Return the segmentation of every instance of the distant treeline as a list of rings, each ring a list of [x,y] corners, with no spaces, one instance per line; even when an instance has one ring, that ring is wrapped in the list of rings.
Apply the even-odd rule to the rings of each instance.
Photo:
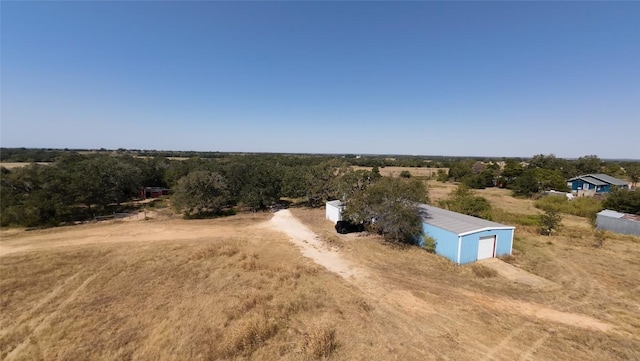
[[[269,156],[281,156],[325,159],[330,158],[337,158],[345,160],[351,165],[375,167],[393,166],[416,167],[448,167],[459,160],[494,161],[504,160],[506,158],[434,156],[398,155],[378,155],[334,154],[280,153],[255,153],[204,151],[176,151],[129,149],[120,148],[113,150],[103,149],[76,149],[28,148],[0,148],[0,162],[51,162],[66,154],[98,154],[127,155],[143,157],[190,158],[196,157],[209,159],[216,158],[223,158],[236,155]],[[526,158],[510,158],[522,162]]]
[[[331,155],[222,153],[216,152],[175,152],[128,150],[67,150],[51,149],[1,148],[2,162],[51,162],[47,165],[31,164],[27,166],[1,170],[0,187],[0,222],[2,226],[13,225],[32,226],[53,225],[86,219],[119,210],[122,204],[137,197],[141,187],[150,186],[176,188],[184,177],[182,188],[204,181],[209,182],[222,192],[224,201],[220,206],[263,209],[284,198],[303,200],[313,206],[322,205],[325,200],[339,198],[350,187],[357,187],[362,177],[343,177],[351,172],[351,166],[373,166],[373,173],[379,175],[376,169],[388,166],[427,167],[450,168],[448,173],[441,169],[437,175],[438,180],[462,182],[471,188],[504,187],[512,189],[516,195],[530,196],[542,190],[566,190],[566,179],[580,174],[603,173],[637,182],[640,174],[640,162],[606,162],[595,156],[587,156],[574,160],[561,159],[551,155],[537,155],[525,161],[518,159],[428,159],[416,156]],[[184,178],[195,171],[201,172],[198,177]]]
[[[341,158],[322,156],[244,155],[229,155],[217,158],[204,158],[194,157],[183,160],[174,160],[163,157],[136,157],[126,154],[79,154],[75,152],[66,152],[47,165],[32,164],[11,169],[1,168],[0,193],[2,200],[0,204],[0,221],[3,226],[14,225],[29,226],[52,225],[87,219],[97,215],[108,214],[118,210],[122,203],[134,199],[139,195],[140,187],[151,186],[175,188],[183,177],[199,171],[215,176],[225,193],[225,207],[241,206],[250,209],[264,209],[283,198],[302,198],[312,205],[321,205],[324,200],[336,197],[335,179],[350,170],[350,164]]]

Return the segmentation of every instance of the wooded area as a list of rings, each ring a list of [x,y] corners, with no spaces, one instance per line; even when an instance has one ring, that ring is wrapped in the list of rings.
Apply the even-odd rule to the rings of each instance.
[[[640,162],[604,162],[594,155],[572,160],[559,159],[552,155],[537,155],[526,161],[519,159],[487,159],[483,160],[447,158],[431,159],[413,156],[301,155],[297,154],[236,154],[212,152],[163,152],[123,150],[109,151],[89,151],[3,148],[0,152],[2,160],[38,162],[51,162],[46,165],[33,164],[23,167],[1,169],[0,194],[1,198],[1,226],[13,225],[30,227],[62,224],[90,219],[96,216],[121,211],[131,206],[124,203],[138,198],[141,186],[171,187],[173,206],[188,216],[201,213],[215,215],[230,209],[261,210],[283,200],[300,202],[312,206],[322,206],[326,200],[353,198],[352,205],[368,198],[383,199],[372,194],[367,195],[364,190],[380,178],[378,167],[391,166],[412,166],[450,168],[449,173],[439,171],[438,180],[460,182],[469,188],[504,187],[512,189],[515,195],[530,196],[546,189],[566,190],[566,179],[579,174],[604,173],[637,182],[640,174]],[[607,203],[607,207],[637,214],[637,191],[619,191]],[[462,190],[453,201],[441,205],[455,210],[468,208],[474,215],[482,216],[487,209],[473,202],[473,195]],[[391,192],[396,184],[382,182],[370,192]],[[400,175],[406,184],[425,181],[419,177],[413,177],[407,172]],[[426,192],[422,195],[415,193],[406,199],[426,200]],[[375,167],[371,171],[353,170],[353,166]],[[181,155],[194,155],[189,158],[167,158]]]

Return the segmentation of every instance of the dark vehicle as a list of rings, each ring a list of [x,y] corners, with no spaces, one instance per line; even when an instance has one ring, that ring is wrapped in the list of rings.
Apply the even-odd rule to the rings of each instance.
[[[336,231],[341,234],[345,234],[349,233],[360,232],[364,231],[364,225],[362,224],[354,224],[350,222],[346,221],[338,221],[335,226]]]

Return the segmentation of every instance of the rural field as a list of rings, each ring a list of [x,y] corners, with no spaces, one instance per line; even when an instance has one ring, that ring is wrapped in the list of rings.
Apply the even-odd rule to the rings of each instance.
[[[0,167],[5,167],[3,168],[11,169],[25,167],[34,163],[26,162],[0,162]],[[35,162],[36,164],[43,165],[48,165],[52,163],[47,162]]]
[[[423,177],[428,178],[437,175],[438,171],[441,170],[448,172],[449,168],[408,167],[392,166],[379,167],[380,175],[384,176],[393,177],[399,177],[401,172],[406,171],[414,177]],[[355,170],[364,170],[371,171],[374,167],[356,166],[351,166]]]
[[[554,237],[539,236],[532,227],[517,226],[513,255],[508,262],[554,283],[557,287],[537,288],[502,278],[482,264],[459,266],[422,250],[388,245],[375,235],[337,235],[321,209],[293,208],[273,213],[254,213],[210,220],[185,220],[162,209],[151,220],[113,221],[32,231],[2,229],[0,244],[0,360],[242,360],[321,360],[639,360],[640,352],[640,238],[609,235],[602,248],[595,248],[593,233],[583,218],[566,216],[563,230]],[[511,198],[506,190],[479,191],[496,207],[522,215],[537,213],[531,201]],[[453,186],[433,183],[429,191],[433,201],[453,190]]]

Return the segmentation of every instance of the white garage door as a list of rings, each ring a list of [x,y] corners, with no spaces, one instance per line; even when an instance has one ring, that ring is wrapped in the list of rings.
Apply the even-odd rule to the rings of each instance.
[[[495,236],[490,236],[488,237],[482,237],[479,239],[478,252],[477,259],[479,260],[494,257],[495,241]]]

